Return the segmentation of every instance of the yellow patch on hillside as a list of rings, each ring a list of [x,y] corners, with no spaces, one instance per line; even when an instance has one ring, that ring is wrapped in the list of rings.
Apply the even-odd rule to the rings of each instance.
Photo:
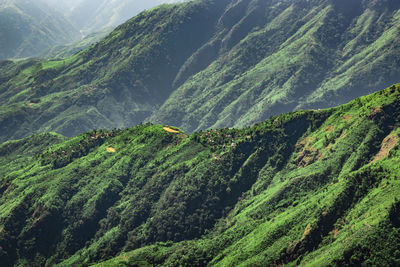
[[[36,104],[36,103],[31,102],[26,105],[28,106],[32,106]]]
[[[391,150],[397,143],[398,141],[398,136],[394,134],[395,135],[389,135],[383,139],[380,150],[372,161],[371,163],[375,162],[384,158],[388,157]]]
[[[349,122],[353,117],[353,115],[349,114],[344,116],[343,115],[343,120],[346,120],[344,121]]]
[[[106,148],[107,152],[111,153],[115,153],[116,151],[117,150],[113,147],[110,147]]]
[[[179,131],[174,129],[167,126],[166,126],[162,128],[164,129],[162,130],[164,130],[170,133],[179,133]]]

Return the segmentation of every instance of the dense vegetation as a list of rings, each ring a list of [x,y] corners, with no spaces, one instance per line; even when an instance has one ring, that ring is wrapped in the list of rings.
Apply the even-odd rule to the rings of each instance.
[[[65,59],[40,61],[0,62],[0,124],[1,128],[0,141],[21,138],[33,133],[52,131],[71,136],[96,128],[130,127],[143,121],[175,125],[188,132],[203,129],[248,125],[282,113],[302,108],[323,108],[337,105],[397,82],[400,74],[399,30],[400,2],[396,0],[380,1],[315,0],[283,1],[245,0],[198,0],[178,5],[165,5],[142,13],[120,26],[103,40],[84,51]]]
[[[69,136],[96,128],[124,127],[137,124],[146,119],[163,100],[167,98],[173,89],[166,85],[172,82],[179,68],[201,42],[211,35],[199,35],[196,29],[207,28],[214,24],[223,7],[222,3],[205,14],[202,9],[212,8],[210,3],[198,2],[179,6],[168,5],[143,13],[127,23],[119,27],[107,37],[89,49],[65,59],[40,61],[29,60],[18,63],[7,61],[0,63],[0,67],[3,71],[0,80],[0,127],[7,130],[0,133],[0,141],[21,137],[30,132],[47,131],[52,130]],[[185,39],[177,38],[185,35]]]
[[[47,49],[55,45],[68,43],[80,37],[79,32],[59,13],[53,9],[45,5],[41,1],[33,0],[2,0],[0,3],[0,59],[11,58],[18,58],[38,55]]]
[[[367,265],[394,266],[400,264],[400,178],[400,83],[368,96],[357,99],[345,105],[325,110],[307,110],[284,114],[242,129],[224,129],[196,132],[189,136],[177,128],[146,123],[124,130],[94,130],[69,139],[54,133],[40,134],[16,141],[8,141],[0,146],[0,261],[5,266],[19,265],[26,266],[66,266],[87,265],[109,259],[97,266],[205,266],[228,266],[305,265],[324,266],[329,265],[352,266]]]

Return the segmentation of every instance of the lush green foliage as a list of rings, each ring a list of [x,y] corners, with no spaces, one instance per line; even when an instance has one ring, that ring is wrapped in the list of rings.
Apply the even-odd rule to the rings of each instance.
[[[218,29],[214,37],[195,52],[185,63],[174,82],[177,88],[168,100],[149,119],[153,122],[177,125],[188,131],[229,126],[242,127],[288,111],[307,108],[324,108],[342,104],[362,95],[370,93],[377,88],[383,88],[398,81],[400,70],[400,56],[398,44],[399,31],[398,26],[400,2],[392,1],[331,1],[292,1],[234,1],[225,11],[219,20]]]
[[[398,265],[400,258],[400,203],[398,199],[400,192],[400,84],[333,109],[300,111],[281,115],[242,129],[224,129],[196,132],[189,136],[180,130],[168,132],[171,128],[149,124],[142,124],[129,129],[108,131],[97,130],[69,139],[56,134],[40,134],[22,140],[6,142],[0,146],[0,260],[4,265],[41,266],[66,266],[87,265],[109,259],[97,266],[223,266],[312,265],[316,266],[339,265]]]
[[[0,127],[7,130],[1,132],[0,141],[19,138],[33,132],[54,131],[70,136],[97,128],[121,128],[138,124],[151,114],[168,96],[172,90],[172,83],[179,68],[184,62],[211,34],[199,34],[197,29],[208,28],[215,24],[224,6],[222,2],[217,4],[198,2],[179,5],[166,5],[143,13],[119,27],[104,39],[86,50],[68,58],[42,61],[0,62],[1,67],[4,71],[0,77]]]
[[[203,129],[227,127],[243,127],[282,113],[302,108],[323,108],[337,105],[397,82],[400,72],[399,32],[398,23],[400,18],[399,1],[294,0],[276,1],[246,0],[198,0],[178,5],[165,5],[142,13],[122,25],[100,42],[84,51],[65,59],[36,62],[3,62],[3,71],[0,75],[0,127],[7,130],[0,132],[0,141],[21,138],[33,133],[52,131],[71,136],[97,128],[120,128],[129,127],[144,121],[155,123],[176,125],[188,132]]]

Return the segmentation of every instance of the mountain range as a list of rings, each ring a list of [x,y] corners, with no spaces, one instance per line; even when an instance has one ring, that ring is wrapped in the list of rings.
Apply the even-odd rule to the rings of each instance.
[[[165,4],[146,10],[112,30],[116,24],[160,1],[26,0],[7,0],[0,3],[0,58],[40,55],[44,57],[0,60],[0,266],[324,266],[400,266],[400,64],[400,2],[396,0],[197,0],[174,4]],[[67,45],[68,40],[94,31],[82,39]]]
[[[62,14],[51,8],[45,5],[41,1],[21,0],[2,0],[0,3],[0,59],[11,58],[21,58],[31,56],[37,56],[43,51],[55,45],[68,43],[80,36],[79,32],[64,18]]]
[[[175,125],[190,133],[204,129],[227,127],[243,127],[282,113],[307,108],[317,109],[335,106],[398,82],[400,75],[399,28],[400,2],[393,0],[382,1],[302,0],[297,1],[225,0],[199,0],[175,5],[164,5],[144,12],[118,27],[106,37],[86,50],[67,58],[59,60],[28,60],[20,62],[4,61],[0,63],[0,125],[4,130],[0,135],[0,141],[21,138],[37,132],[54,131],[70,137],[97,128],[109,129],[130,127],[143,121]]]
[[[0,59],[34,57],[39,57],[51,48],[55,46],[69,46],[80,39],[99,32],[110,31],[117,26],[142,11],[163,3],[178,2],[182,0],[120,0],[116,1],[70,0],[2,0],[0,3]],[[90,45],[78,45],[79,50],[73,50],[77,52],[86,48]],[[86,38],[84,42],[86,44],[89,40],[93,43],[100,39]],[[54,49],[46,56],[53,55],[58,55],[53,53]],[[98,36],[104,37],[104,34]]]
[[[339,107],[323,110],[298,111],[273,117],[266,121],[241,129],[206,130],[189,135],[175,127],[147,123],[123,130],[95,130],[70,138],[54,133],[41,133],[21,140],[4,142],[0,147],[0,258],[2,266],[88,266],[96,263],[100,266],[369,266],[397,266],[400,262],[400,183],[400,148],[399,144],[400,124],[400,83]]]

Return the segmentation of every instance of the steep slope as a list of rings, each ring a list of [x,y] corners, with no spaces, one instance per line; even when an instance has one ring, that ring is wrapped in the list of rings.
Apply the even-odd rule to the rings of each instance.
[[[146,124],[124,130],[94,131],[68,139],[56,134],[40,134],[22,140],[6,142],[0,146],[1,177],[0,186],[0,260],[4,265],[49,266],[58,263],[60,267],[93,263],[134,249],[98,266],[241,266],[260,266],[290,264],[325,266],[335,264],[342,266],[379,265],[393,266],[399,263],[400,233],[400,201],[396,198],[400,192],[400,148],[399,144],[400,124],[400,83],[387,89],[333,109],[301,111],[282,115],[241,130],[225,129],[197,132],[190,136],[175,128]]]
[[[44,131],[55,131],[69,136],[96,128],[128,127],[139,123],[149,116],[158,106],[162,104],[172,91],[172,83],[181,66],[191,54],[212,35],[212,25],[215,25],[226,4],[227,0],[215,2],[198,1],[177,6],[165,5],[150,11],[144,12],[127,23],[120,26],[107,37],[87,50],[65,59],[38,62],[32,60],[20,63],[2,62],[0,67],[4,70],[0,77],[0,128],[5,130],[0,132],[0,141],[24,137],[28,133]]]
[[[219,21],[221,30],[216,36],[201,48],[185,63],[175,81],[176,86],[181,85],[159,110],[149,120],[177,125],[189,131],[208,128],[231,126],[241,127],[287,111],[303,108],[318,108],[342,104],[356,97],[370,93],[376,88],[385,87],[399,79],[400,75],[399,31],[398,22],[400,15],[400,1],[246,1],[233,1]]]
[[[79,33],[61,14],[39,1],[25,0],[8,0],[0,2],[0,59],[9,58],[19,58],[23,57],[36,56],[45,50],[55,45],[68,43],[80,37]]]
[[[188,132],[207,128],[240,127],[264,120],[274,115],[303,108],[321,108],[335,106],[398,81],[400,74],[399,30],[400,2],[396,0],[384,1],[291,0],[279,1],[249,0],[198,0],[177,6],[167,5],[144,12],[119,27],[101,42],[78,54],[64,60],[34,63],[3,63],[10,67],[0,78],[0,125],[8,131],[1,131],[0,141],[23,137],[29,134],[44,131],[55,131],[70,136],[95,128],[129,127],[145,120],[155,123],[176,125]]]

